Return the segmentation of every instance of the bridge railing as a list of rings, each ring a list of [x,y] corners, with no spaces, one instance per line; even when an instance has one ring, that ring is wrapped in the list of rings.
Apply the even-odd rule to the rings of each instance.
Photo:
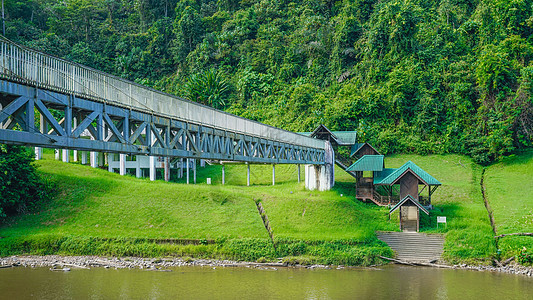
[[[325,149],[324,141],[311,138],[240,117],[175,96],[158,91],[124,79],[78,64],[18,45],[0,36],[0,77],[9,80],[28,84],[41,88],[74,95],[131,109],[144,112],[228,131],[291,144],[318,149]]]

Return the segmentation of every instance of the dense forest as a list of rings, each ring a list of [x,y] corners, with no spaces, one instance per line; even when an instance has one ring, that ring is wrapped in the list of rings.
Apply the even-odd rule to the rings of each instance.
[[[293,131],[310,131],[321,123],[334,130],[358,130],[359,140],[373,143],[384,153],[404,152],[425,153],[466,153],[480,163],[488,163],[518,150],[532,146],[533,136],[533,0],[346,0],[342,1],[324,0],[290,1],[278,0],[185,0],[5,0],[5,35],[13,41],[62,57],[174,94],[246,117]]]

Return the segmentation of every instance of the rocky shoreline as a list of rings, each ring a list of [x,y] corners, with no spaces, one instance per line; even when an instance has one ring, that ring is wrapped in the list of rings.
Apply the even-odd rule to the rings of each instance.
[[[111,257],[85,256],[67,256],[50,255],[46,256],[18,256],[0,257],[0,268],[21,267],[48,267],[53,271],[69,271],[73,269],[107,268],[122,269],[140,269],[154,271],[171,271],[170,268],[186,266],[221,267],[251,267],[261,269],[277,270],[278,267],[290,267],[285,263],[280,262],[274,263],[241,262],[226,260],[221,260],[169,258]],[[533,277],[533,268],[523,266],[516,264],[500,267],[486,266],[476,266],[461,264],[450,266],[448,268],[478,271],[496,272]],[[319,265],[297,265],[292,267],[314,269],[338,269],[351,268],[353,267]]]
[[[227,267],[247,267],[266,268],[287,267],[288,265],[284,263],[265,263],[241,262],[226,260],[193,259],[171,258],[164,258],[114,257],[82,256],[67,256],[50,255],[46,256],[12,256],[0,258],[0,268],[13,267],[49,267],[55,270],[63,270],[68,271],[75,268],[84,269],[97,268],[97,267],[121,269],[143,269],[150,270],[171,271],[167,268],[187,266]],[[327,269],[332,267],[323,265],[314,265],[312,266],[301,266],[308,268],[322,268]]]

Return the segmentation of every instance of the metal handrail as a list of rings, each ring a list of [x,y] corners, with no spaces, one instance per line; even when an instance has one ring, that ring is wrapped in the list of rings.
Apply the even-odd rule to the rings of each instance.
[[[288,143],[299,146],[325,150],[325,142],[237,116],[182,98],[155,90],[127,80],[72,62],[19,45],[0,35],[0,77],[11,81],[23,83],[45,89],[74,95],[80,97],[128,108],[134,110],[223,130],[270,140]]]

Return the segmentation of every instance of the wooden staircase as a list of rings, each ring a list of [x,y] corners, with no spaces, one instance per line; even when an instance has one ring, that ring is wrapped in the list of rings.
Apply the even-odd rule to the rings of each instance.
[[[340,157],[336,157],[335,162],[337,165],[353,177],[356,178],[357,178],[355,172],[350,171],[346,171],[346,170],[351,164],[351,162],[345,159]]]
[[[428,262],[440,259],[443,252],[444,238],[439,234],[428,234],[412,232],[377,232],[378,239],[384,242],[394,250],[397,259],[408,262]]]

